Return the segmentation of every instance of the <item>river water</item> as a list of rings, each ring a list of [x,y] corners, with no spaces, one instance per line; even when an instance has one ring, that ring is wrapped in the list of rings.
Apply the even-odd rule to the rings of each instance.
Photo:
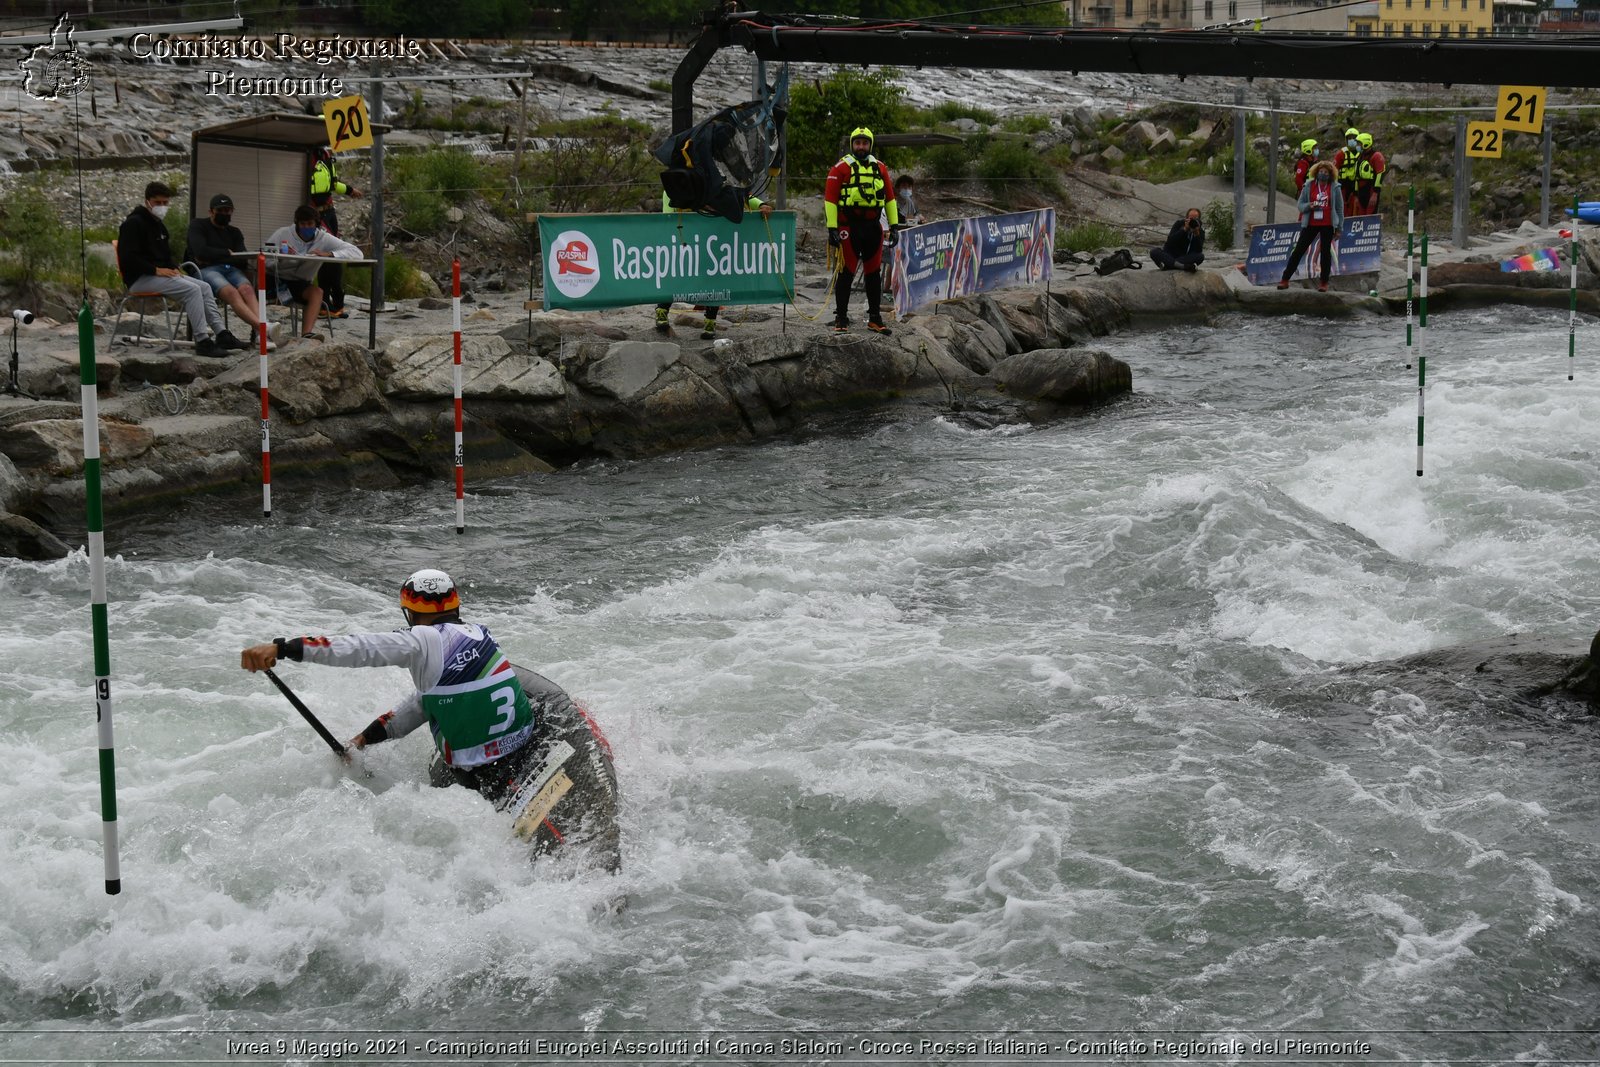
[[[85,559],[0,565],[10,623],[0,638],[0,750],[13,771],[0,789],[0,1046],[11,1056],[306,1063],[346,1039],[345,1062],[466,1062],[466,1051],[425,1041],[659,1041],[660,1054],[498,1049],[499,1062],[890,1062],[894,1041],[1000,1041],[1005,1062],[1159,1062],[1166,1042],[1211,1042],[1185,1062],[1305,1062],[1304,1040],[1327,1062],[1533,1062],[1594,1056],[1600,1013],[1600,807],[1595,788],[1596,725],[1377,688],[1359,705],[1281,707],[1260,694],[1345,664],[1524,630],[1588,639],[1600,618],[1600,371],[1589,353],[1569,383],[1564,315],[1504,308],[1433,318],[1425,477],[1415,475],[1415,372],[1402,368],[1397,321],[1238,320],[1109,338],[1105,346],[1133,365],[1136,394],[1090,416],[1039,427],[985,428],[924,412],[879,416],[761,445],[578,467],[549,477],[476,485],[458,538],[449,486],[335,494],[280,489],[268,524],[246,502],[205,502],[110,527],[108,542],[124,892],[103,895]],[[471,792],[428,788],[425,733],[372,750],[373,779],[343,772],[276,690],[237,668],[239,647],[278,635],[395,627],[397,582],[422,565],[447,568],[510,654],[584,698],[611,736],[624,795],[624,872],[615,879],[525,860],[498,815]],[[343,737],[408,686],[404,672],[285,665],[279,673]]]

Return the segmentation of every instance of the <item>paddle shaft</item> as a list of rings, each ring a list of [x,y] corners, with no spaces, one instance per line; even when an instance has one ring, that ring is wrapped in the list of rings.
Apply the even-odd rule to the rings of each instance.
[[[340,743],[300,699],[275,673],[272,669],[268,668],[263,670],[268,678],[283,694],[301,715],[308,722],[335,753],[345,760],[349,761],[349,755],[344,745]]]

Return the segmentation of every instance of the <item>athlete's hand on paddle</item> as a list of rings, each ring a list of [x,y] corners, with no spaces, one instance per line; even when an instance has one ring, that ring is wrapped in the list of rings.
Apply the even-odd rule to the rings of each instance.
[[[249,647],[241,651],[241,668],[253,672],[269,669],[275,666],[278,659],[277,645],[270,642]]]

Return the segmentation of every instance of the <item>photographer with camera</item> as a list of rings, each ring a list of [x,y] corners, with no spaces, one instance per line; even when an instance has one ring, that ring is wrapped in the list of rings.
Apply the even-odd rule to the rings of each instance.
[[[1199,208],[1189,208],[1185,217],[1174,223],[1163,247],[1150,249],[1150,256],[1160,269],[1169,270],[1180,266],[1188,272],[1193,272],[1204,259],[1203,248],[1205,236]]]

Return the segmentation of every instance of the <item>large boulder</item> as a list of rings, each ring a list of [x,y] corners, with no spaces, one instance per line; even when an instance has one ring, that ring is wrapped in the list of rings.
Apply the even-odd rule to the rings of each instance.
[[[973,373],[986,375],[996,362],[1007,354],[1005,345],[997,331],[967,308],[949,304],[940,304],[935,315],[916,320],[917,329],[939,344],[958,362]]]
[[[664,371],[679,361],[683,350],[674,342],[620,341],[608,344],[603,355],[574,367],[574,382],[583,389],[626,402],[634,400],[643,395]]]
[[[9,456],[0,451],[0,511],[10,511],[22,500],[27,490],[26,482]]]
[[[158,351],[131,345],[116,357],[121,365],[121,378],[124,383],[142,383],[154,385],[182,385],[194,381],[201,374],[195,357],[187,351]]]
[[[531,346],[536,354],[553,362],[559,362],[564,350],[578,342],[598,340],[624,340],[628,337],[623,330],[595,320],[559,312],[539,312],[531,315],[527,323],[510,326],[501,331],[500,336],[512,342],[524,342]]]
[[[331,344],[327,345],[296,345],[269,359],[269,398],[273,408],[292,424],[303,424],[313,419],[377,409],[384,404],[364,348],[356,344]],[[212,380],[212,386],[229,385],[259,392],[259,360],[246,358]]]
[[[998,387],[1013,399],[1025,402],[1029,417],[1046,418],[1094,406],[1132,390],[1131,370],[1127,364],[1101,351],[1078,349],[1045,349],[1010,356],[997,364],[991,374]]]
[[[1102,292],[1120,305],[1135,320],[1168,317],[1203,318],[1233,302],[1226,282],[1215,271],[1160,271],[1144,256],[1143,269],[1121,271],[1086,281],[1083,286]]]
[[[1524,717],[1548,715],[1558,720],[1600,712],[1600,633],[1585,646],[1581,639],[1513,633],[1505,636],[1450,646],[1396,659],[1346,666],[1325,674],[1310,675],[1280,689],[1258,694],[1273,703],[1316,714],[1368,714],[1378,691],[1406,694],[1438,709]]]
[[[463,398],[474,398],[534,402],[564,397],[567,386],[555,366],[529,351],[516,352],[502,336],[473,334],[462,337]],[[454,397],[453,338],[449,335],[399,337],[390,341],[378,359],[378,372],[383,376],[382,389],[386,396],[415,401],[444,399]]]
[[[0,512],[0,557],[11,557],[30,560],[44,560],[62,558],[69,554],[69,547],[55,536],[23,516]]]
[[[36,351],[24,351],[18,362],[18,382],[21,389],[36,396],[76,399],[80,397],[82,383],[80,362],[77,354],[41,346]],[[105,395],[117,388],[121,375],[121,364],[117,358],[107,353],[96,351],[97,393]]]
[[[0,451],[22,466],[57,476],[71,476],[81,471],[84,463],[83,423],[82,419],[51,419],[21,423],[0,429]],[[154,435],[145,427],[102,418],[99,423],[99,444],[103,465],[112,466],[139,457],[149,450],[154,442]]]

